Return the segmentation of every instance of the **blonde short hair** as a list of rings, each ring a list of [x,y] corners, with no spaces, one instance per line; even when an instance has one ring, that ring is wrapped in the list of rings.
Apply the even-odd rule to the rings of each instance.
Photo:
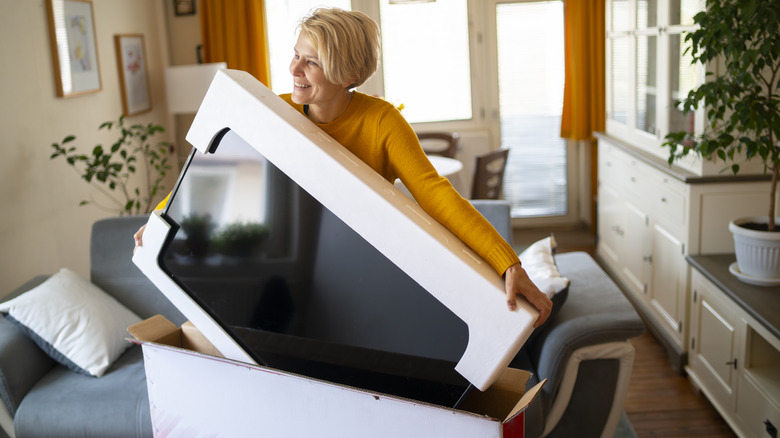
[[[305,17],[301,21],[298,27],[300,32],[316,50],[321,61],[325,76],[329,82],[337,84],[350,83],[349,88],[355,88],[361,85],[377,71],[381,44],[379,27],[375,21],[365,14],[357,11],[348,11],[336,8],[319,8],[313,10]]]

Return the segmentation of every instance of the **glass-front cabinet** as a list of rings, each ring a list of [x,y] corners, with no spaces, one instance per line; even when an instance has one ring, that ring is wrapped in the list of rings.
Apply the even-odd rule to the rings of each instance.
[[[683,116],[678,101],[704,80],[703,68],[691,65],[691,55],[684,37],[685,32],[695,29],[692,16],[703,7],[703,0],[610,0],[607,9],[607,133],[664,159],[668,156],[667,150],[660,147],[666,133],[684,130],[699,132],[702,124],[701,114]],[[699,175],[702,169],[688,168]],[[679,163],[683,167],[691,167],[691,163]]]

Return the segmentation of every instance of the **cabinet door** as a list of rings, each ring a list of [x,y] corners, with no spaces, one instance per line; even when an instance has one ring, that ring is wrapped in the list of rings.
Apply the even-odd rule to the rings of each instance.
[[[690,371],[710,400],[724,412],[733,413],[737,378],[737,359],[738,347],[737,317],[732,308],[733,304],[726,302],[717,289],[697,272],[694,272],[693,285],[692,320],[689,360]]]
[[[622,211],[618,194],[614,188],[607,184],[600,182],[598,192],[598,244],[598,251],[600,256],[615,269],[620,265],[619,250],[621,243],[624,230],[621,226],[622,220]]]
[[[629,202],[624,202],[624,225],[625,229],[623,246],[620,254],[622,265],[622,273],[632,293],[646,300],[647,286],[647,275],[650,257],[651,257],[648,245],[648,231],[649,217],[642,209]]]
[[[653,311],[657,314],[657,319],[681,347],[684,339],[684,328],[686,312],[685,307],[685,291],[682,272],[686,265],[683,253],[683,243],[665,228],[656,223],[653,227],[652,236],[653,241],[652,248],[653,253],[652,260],[652,279],[648,298]]]

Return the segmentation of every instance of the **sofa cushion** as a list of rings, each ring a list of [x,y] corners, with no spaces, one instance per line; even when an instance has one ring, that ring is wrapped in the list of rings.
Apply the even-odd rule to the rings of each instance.
[[[28,336],[54,359],[75,371],[98,377],[131,345],[125,339],[127,327],[141,321],[138,317],[100,289],[71,270],[64,268],[43,283],[14,299],[0,304],[0,312],[6,313],[8,320],[17,323]]]
[[[533,243],[519,255],[523,267],[535,285],[551,299],[553,306],[550,315],[544,324],[534,330],[527,340],[526,344],[531,342],[554,320],[567,298],[570,281],[561,275],[555,261],[555,254],[557,243],[553,235]]]
[[[557,246],[555,238],[551,235],[534,243],[522,252],[519,256],[522,265],[535,285],[551,299],[557,294],[565,291],[569,285],[569,279],[561,275],[555,262],[554,256]]]
[[[142,350],[140,346],[131,346],[106,372],[103,377],[97,379],[70,371],[62,366],[56,366],[35,385],[21,403],[14,420],[17,437],[101,437],[153,437]]]

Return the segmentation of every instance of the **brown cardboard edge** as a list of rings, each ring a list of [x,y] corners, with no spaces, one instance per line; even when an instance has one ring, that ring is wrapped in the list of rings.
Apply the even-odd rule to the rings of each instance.
[[[181,347],[187,349],[213,356],[223,358],[225,357],[190,321],[187,321],[181,325]]]
[[[548,379],[544,379],[529,390],[522,396],[508,416],[504,419],[504,423],[509,421],[522,412],[533,402],[538,394],[546,383]]]
[[[495,382],[487,389],[483,392],[476,391],[471,391],[458,409],[462,411],[468,412],[489,417],[498,421],[512,414],[517,408],[519,401],[523,398],[528,380],[532,375],[529,371],[513,368],[506,368]]]
[[[165,317],[158,314],[137,323],[127,328],[127,331],[136,339],[140,341],[161,343],[169,345],[180,346],[179,333],[179,328]]]

